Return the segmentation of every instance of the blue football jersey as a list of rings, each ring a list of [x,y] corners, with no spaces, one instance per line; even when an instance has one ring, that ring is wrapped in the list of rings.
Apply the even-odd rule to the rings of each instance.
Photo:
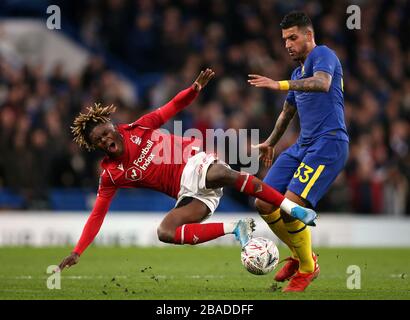
[[[330,88],[328,92],[315,92],[289,91],[286,99],[288,103],[296,107],[299,115],[300,120],[301,132],[298,141],[301,144],[310,144],[318,138],[324,136],[331,139],[349,141],[344,118],[343,78],[343,72],[341,64],[338,58],[334,52],[326,46],[322,45],[316,47],[310,52],[305,61],[303,66],[298,67],[292,72],[291,80],[298,80],[311,77],[318,71],[326,72],[332,76],[332,80]]]

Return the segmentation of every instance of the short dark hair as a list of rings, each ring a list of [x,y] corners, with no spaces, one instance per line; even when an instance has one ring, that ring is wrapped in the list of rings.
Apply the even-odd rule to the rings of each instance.
[[[313,25],[311,20],[304,12],[300,11],[293,11],[289,13],[281,20],[280,27],[283,29],[287,29],[295,26],[300,27],[312,27],[313,29]]]

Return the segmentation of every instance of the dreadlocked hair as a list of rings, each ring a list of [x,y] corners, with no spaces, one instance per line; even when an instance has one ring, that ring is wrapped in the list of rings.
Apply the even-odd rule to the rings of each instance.
[[[74,136],[73,141],[81,147],[86,149],[90,151],[94,150],[95,148],[91,143],[89,139],[89,134],[94,127],[99,124],[106,123],[110,121],[109,117],[111,113],[115,112],[116,108],[114,105],[104,106],[96,103],[91,107],[87,107],[88,113],[80,113],[75,119],[72,126],[70,128],[73,135]]]

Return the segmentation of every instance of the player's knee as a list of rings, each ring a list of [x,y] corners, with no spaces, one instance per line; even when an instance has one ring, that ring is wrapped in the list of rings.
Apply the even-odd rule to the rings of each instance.
[[[264,207],[263,205],[263,201],[260,200],[256,198],[254,202],[255,207],[260,214],[264,214],[263,211]]]
[[[157,229],[157,233],[158,239],[162,242],[169,243],[173,243],[174,238],[175,234],[175,230],[171,230],[171,229],[163,227],[164,226],[159,226]]]
[[[259,199],[255,199],[255,206],[257,210],[260,215],[267,215],[271,213],[276,210],[276,207],[264,201]]]
[[[234,171],[223,164],[217,163],[211,166],[208,171],[207,176],[206,183],[207,181],[207,187],[213,188],[216,187],[220,187],[228,185],[235,181],[235,180],[233,175]]]

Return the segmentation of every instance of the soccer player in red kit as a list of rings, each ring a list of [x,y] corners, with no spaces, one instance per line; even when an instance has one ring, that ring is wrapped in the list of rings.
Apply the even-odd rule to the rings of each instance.
[[[102,171],[95,205],[86,223],[79,241],[71,254],[60,263],[59,269],[62,270],[77,263],[80,256],[97,235],[117,189],[122,188],[147,188],[157,190],[177,199],[176,205],[165,217],[157,229],[158,239],[163,242],[177,244],[196,244],[203,243],[227,234],[234,234],[243,247],[247,242],[254,228],[253,218],[244,219],[230,223],[200,223],[214,212],[222,195],[222,187],[231,186],[244,193],[280,207],[290,215],[311,225],[315,224],[316,214],[313,210],[304,208],[289,200],[254,176],[232,170],[227,164],[217,159],[216,155],[199,152],[201,141],[194,138],[188,139],[172,135],[166,135],[157,129],[191,103],[214,75],[211,69],[202,71],[191,87],[180,92],[168,103],[152,112],[143,116],[133,123],[114,126],[109,117],[115,110],[114,106],[102,107],[98,105],[88,108],[88,113],[80,113],[75,120],[72,129],[75,143],[89,150],[99,149],[107,154],[101,163]]]

